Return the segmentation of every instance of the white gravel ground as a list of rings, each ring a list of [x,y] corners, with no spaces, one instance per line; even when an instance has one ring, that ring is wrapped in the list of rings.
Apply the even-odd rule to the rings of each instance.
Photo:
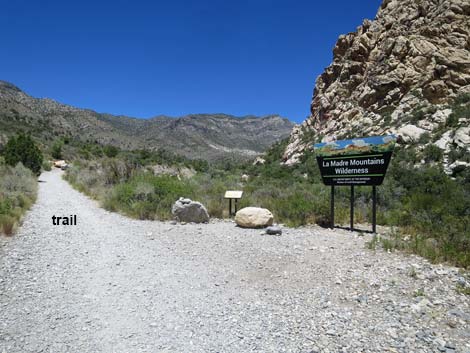
[[[431,265],[419,257],[366,249],[365,244],[369,237],[338,230],[333,231],[314,227],[285,229],[282,236],[261,235],[259,230],[239,229],[232,222],[214,221],[205,225],[173,225],[168,222],[137,221],[103,210],[94,202],[73,189],[62,179],[60,170],[42,174],[38,200],[26,217],[18,234],[12,238],[0,237],[0,352],[325,352],[470,352],[470,298],[456,291],[457,283],[467,281],[455,268]],[[78,226],[52,226],[51,216],[78,214]]]

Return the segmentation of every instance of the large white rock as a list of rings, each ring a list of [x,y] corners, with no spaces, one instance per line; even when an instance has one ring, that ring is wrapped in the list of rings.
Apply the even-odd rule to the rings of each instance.
[[[397,133],[402,137],[405,142],[417,142],[422,134],[426,132],[427,131],[414,125],[408,124],[398,129]]]
[[[189,199],[185,198],[181,198],[177,201],[176,201],[172,208],[172,214],[177,221],[191,223],[207,223],[209,220],[209,215],[205,207],[201,203],[193,201]]]
[[[235,220],[238,226],[248,228],[257,228],[269,226],[273,225],[273,214],[268,210],[264,208],[252,207],[247,207],[240,210],[236,213]]]
[[[441,123],[445,123],[452,111],[451,109],[445,109],[443,110],[439,110],[434,113],[431,118],[434,122]]]
[[[450,131],[445,132],[438,141],[437,141],[433,144],[435,145],[443,150],[448,151],[449,149],[450,143],[452,140],[452,136],[451,138],[452,131],[448,130]]]
[[[67,164],[65,160],[57,160],[53,162],[54,166],[54,167],[59,168],[63,168],[61,167],[67,166]]]
[[[265,160],[265,159],[259,156],[257,157],[256,158],[253,163],[253,165],[264,165],[266,161]]]
[[[453,141],[454,139],[454,143],[458,145],[459,147],[466,148],[470,146],[470,127],[462,127],[455,131]]]

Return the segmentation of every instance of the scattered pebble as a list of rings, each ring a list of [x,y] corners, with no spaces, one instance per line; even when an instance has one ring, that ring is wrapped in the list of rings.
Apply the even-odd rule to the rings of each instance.
[[[470,298],[456,291],[466,278],[456,268],[432,264],[417,256],[368,250],[365,243],[371,239],[369,235],[359,237],[349,231],[324,229],[314,226],[289,229],[289,237],[259,236],[261,230],[240,228],[230,221],[214,220],[204,225],[189,224],[175,227],[163,222],[133,220],[97,207],[96,203],[70,188],[57,171],[43,174],[44,183],[40,183],[38,200],[27,215],[18,234],[11,238],[0,237],[0,352],[95,352],[204,351],[243,352],[257,351],[310,352],[470,352]],[[78,215],[80,225],[68,228],[52,226],[51,215],[71,213]]]

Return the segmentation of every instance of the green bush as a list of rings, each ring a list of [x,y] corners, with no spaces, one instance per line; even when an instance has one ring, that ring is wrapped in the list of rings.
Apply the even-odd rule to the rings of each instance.
[[[443,152],[440,148],[435,145],[431,144],[429,144],[424,148],[423,153],[423,157],[426,162],[438,162],[442,160],[443,156]]]
[[[402,195],[400,208],[396,210],[397,216],[392,222],[396,225],[401,226],[413,235],[411,241],[401,246],[435,261],[449,261],[464,267],[470,267],[470,187],[450,178],[439,167],[427,167],[420,169],[410,169],[404,174],[402,182],[407,191]]]
[[[428,132],[424,132],[419,138],[418,143],[421,144],[426,144],[430,142],[432,138],[431,139],[431,134]]]
[[[61,159],[63,159],[62,152],[63,141],[62,140],[58,140],[56,141],[55,141],[51,148],[51,154],[52,158],[60,160]]]
[[[464,93],[457,96],[454,101],[454,105],[460,105],[470,103],[470,93]]]
[[[22,134],[22,133],[10,138],[5,147],[3,152],[6,163],[11,166],[15,166],[20,162],[26,167],[33,171],[36,175],[40,174],[43,157],[39,149],[36,145],[32,139],[30,135]]]
[[[417,124],[417,123],[425,118],[426,114],[423,108],[424,107],[418,107],[413,110],[408,118],[409,118],[409,122],[412,124]]]
[[[456,146],[452,146],[448,154],[448,159],[450,164],[458,160],[461,161],[470,162],[470,153],[466,150],[468,149]]]
[[[103,148],[103,152],[107,157],[112,158],[116,157],[118,155],[119,151],[120,150],[116,147],[111,145],[108,145]]]
[[[120,211],[130,216],[142,219],[171,219],[171,208],[175,201],[180,197],[192,197],[193,191],[189,184],[174,177],[168,176],[155,176],[148,173],[133,176],[127,182],[121,183],[116,185],[104,200],[103,205],[109,210],[116,211]]]
[[[47,171],[51,171],[52,167],[50,162],[48,161],[43,161],[42,166],[42,170]]]
[[[470,115],[470,94],[466,93],[467,94],[462,94],[456,97],[456,98],[451,106],[452,112],[447,119],[446,124],[445,122],[446,127],[459,127],[459,120],[462,118],[468,118]]]

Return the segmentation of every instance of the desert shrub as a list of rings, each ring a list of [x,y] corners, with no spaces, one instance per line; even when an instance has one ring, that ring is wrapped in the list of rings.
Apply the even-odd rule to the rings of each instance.
[[[79,145],[78,149],[78,153],[81,158],[88,160],[96,158],[99,158],[103,156],[103,150],[101,145],[92,143],[84,143]]]
[[[462,94],[456,97],[456,98],[451,106],[452,112],[447,119],[445,123],[446,127],[459,127],[459,120],[462,118],[466,118],[470,117],[470,94]]]
[[[392,120],[392,112],[385,112],[382,116],[382,121],[381,125],[382,127],[386,127],[390,126],[390,124]]]
[[[51,148],[51,154],[52,158],[57,159],[61,159],[63,158],[62,153],[63,140],[58,140],[56,141],[55,141]]]
[[[470,103],[470,93],[464,93],[457,96],[454,101],[454,105],[460,105],[468,103]]]
[[[429,144],[424,148],[423,153],[423,157],[426,162],[436,162],[440,161],[443,157],[443,152],[440,148],[433,144]]]
[[[25,211],[30,208],[36,198],[37,188],[37,181],[32,171],[26,168],[19,162],[14,168],[0,164],[0,232],[10,235],[16,230],[17,225]]]
[[[0,214],[0,230],[3,234],[8,235],[12,235],[14,232],[17,224],[17,220],[14,217],[7,215]]]
[[[119,151],[120,150],[116,147],[111,145],[106,145],[108,146],[104,146],[103,151],[103,152],[107,157],[112,158],[116,157],[118,155]]]
[[[52,167],[50,162],[48,161],[43,161],[42,166],[42,170],[47,171],[51,171]]]
[[[430,133],[428,132],[424,132],[419,138],[418,143],[421,144],[426,144],[431,141],[432,138]]]
[[[11,166],[16,166],[20,162],[26,167],[33,171],[36,175],[40,174],[43,157],[41,152],[32,139],[30,135],[27,135],[22,133],[10,138],[5,147],[3,152],[6,163]]]
[[[167,219],[171,218],[171,208],[174,202],[180,197],[191,197],[193,193],[191,186],[187,183],[179,180],[175,177],[167,176],[155,176],[148,173],[133,176],[128,181],[115,185],[103,202],[104,207],[113,211],[120,211],[130,216],[141,219]]]
[[[198,172],[207,172],[209,169],[209,164],[207,161],[198,159],[196,160],[191,161],[190,166],[191,166]]]
[[[457,146],[452,146],[448,154],[448,158],[450,163],[452,163],[458,160],[463,161],[470,162],[470,154],[466,148],[462,148]]]
[[[419,106],[420,107],[416,107],[411,113],[408,118],[410,123],[412,124],[416,124],[420,121],[424,119],[426,115],[424,108]]]
[[[401,226],[412,234],[412,241],[406,243],[406,247],[414,252],[427,257],[435,261],[450,261],[464,267],[470,267],[470,195],[469,188],[455,180],[449,178],[440,167],[427,167],[419,169],[411,169],[404,173],[401,183],[407,191],[401,197],[401,206],[395,210],[396,215],[392,223]]]

